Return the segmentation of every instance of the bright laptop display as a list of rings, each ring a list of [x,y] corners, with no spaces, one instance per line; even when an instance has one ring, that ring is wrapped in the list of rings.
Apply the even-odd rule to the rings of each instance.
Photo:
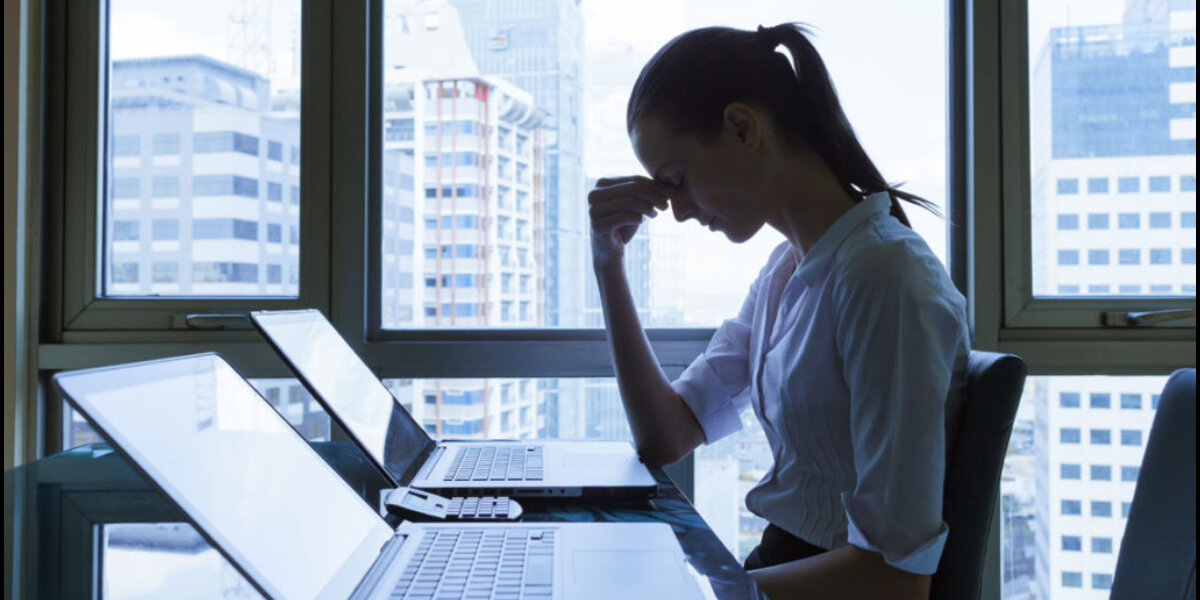
[[[317,397],[330,404],[332,416],[344,422],[344,428],[388,473],[395,481],[405,484],[412,478],[415,468],[421,465],[436,444],[364,363],[331,324],[317,311],[287,311],[283,312],[258,312],[254,314],[255,323],[265,332],[269,332],[267,339],[304,379]]]
[[[54,379],[66,397],[173,499],[205,535],[269,597],[284,598],[347,597],[375,560],[381,547],[394,535],[390,527],[376,515],[241,376],[218,355],[207,354],[120,367],[63,373]]]

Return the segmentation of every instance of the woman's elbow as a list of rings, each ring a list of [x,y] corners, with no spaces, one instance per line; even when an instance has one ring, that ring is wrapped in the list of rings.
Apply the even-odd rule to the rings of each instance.
[[[640,461],[650,467],[660,467],[675,463],[682,459],[688,452],[660,444],[637,444],[636,451]]]

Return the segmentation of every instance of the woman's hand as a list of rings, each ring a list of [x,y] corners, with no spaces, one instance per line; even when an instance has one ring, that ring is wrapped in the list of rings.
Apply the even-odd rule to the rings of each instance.
[[[595,266],[602,267],[620,263],[623,257],[624,246],[632,239],[645,216],[655,217],[657,210],[667,210],[669,195],[674,191],[671,187],[643,176],[600,178],[588,196],[593,262]]]

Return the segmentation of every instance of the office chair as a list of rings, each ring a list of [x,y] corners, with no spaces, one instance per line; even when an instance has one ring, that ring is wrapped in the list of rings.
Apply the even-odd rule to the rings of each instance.
[[[937,570],[932,578],[930,599],[935,600],[965,600],[978,599],[991,522],[996,509],[1000,476],[1026,375],[1026,366],[1018,356],[971,350],[968,361],[965,399],[956,418],[951,413],[947,428],[947,463],[943,499],[943,518],[950,530]]]
[[[1114,600],[1138,598],[1176,600],[1196,597],[1196,369],[1181,369],[1172,375],[1164,387],[1153,423],[1138,478],[1123,539],[1120,548],[1111,595]]]

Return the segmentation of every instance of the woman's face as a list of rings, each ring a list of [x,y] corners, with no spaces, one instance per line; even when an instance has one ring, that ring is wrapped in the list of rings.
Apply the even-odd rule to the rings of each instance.
[[[716,139],[702,142],[694,135],[677,135],[662,120],[654,117],[645,117],[635,123],[631,135],[635,153],[652,178],[676,189],[669,199],[676,220],[682,222],[691,218],[714,231],[720,231],[733,242],[740,243],[752,237],[767,221],[767,174],[761,160],[756,159],[756,151],[761,145],[761,120],[752,117],[749,122],[742,121],[738,115],[730,116],[726,110],[726,122]]]

